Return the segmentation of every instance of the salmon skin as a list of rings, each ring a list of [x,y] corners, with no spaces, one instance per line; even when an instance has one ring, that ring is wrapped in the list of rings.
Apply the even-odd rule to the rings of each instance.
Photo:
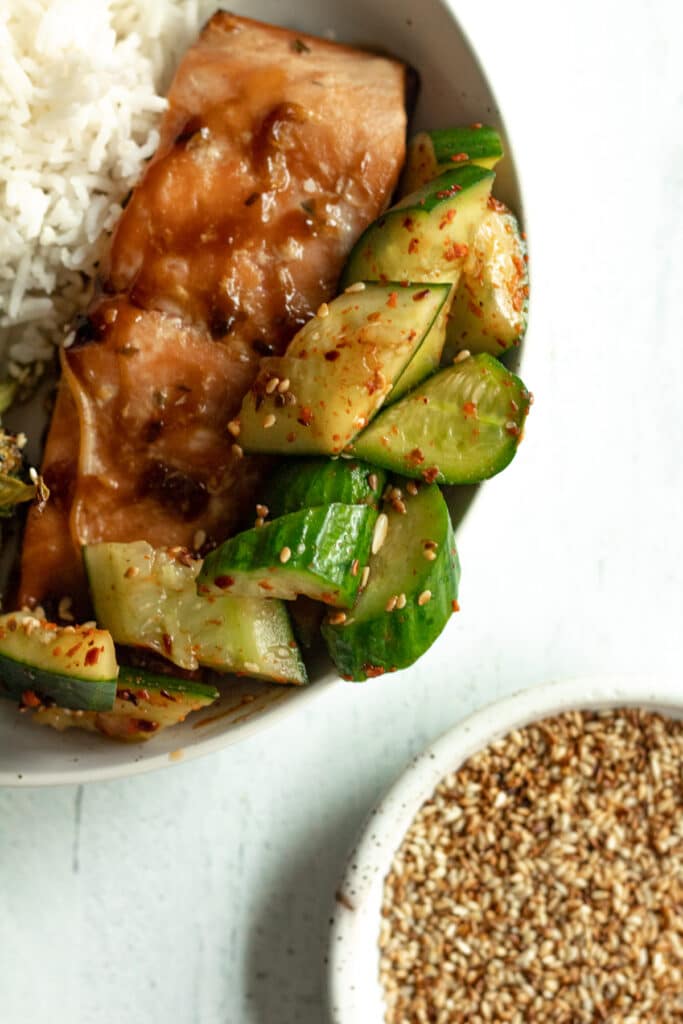
[[[260,356],[280,353],[322,302],[332,297],[345,259],[358,236],[387,206],[404,160],[406,67],[395,60],[218,11],[183,58],[171,86],[158,149],[121,215],[102,269],[101,293],[62,359],[63,373],[41,469],[54,494],[44,510],[30,509],[23,545],[18,604],[32,606],[70,595],[77,611],[88,608],[80,551],[84,543],[144,539],[158,546],[211,547],[250,519],[264,461],[240,456],[226,427],[256,375]]]

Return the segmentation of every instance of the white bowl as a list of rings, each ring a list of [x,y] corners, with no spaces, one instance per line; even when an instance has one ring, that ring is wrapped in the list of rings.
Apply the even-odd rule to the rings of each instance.
[[[445,2],[438,0],[282,0],[239,0],[229,5],[232,11],[345,41],[382,49],[406,60],[421,74],[421,91],[412,125],[417,129],[478,121],[490,123],[505,132],[496,100],[471,47]],[[7,702],[0,700],[0,785],[46,785],[112,778],[154,769],[172,763],[178,750],[186,757],[198,756],[238,741],[340,680],[326,661],[312,665],[311,685],[305,688],[285,688],[244,681],[228,686],[220,704],[142,745],[125,746],[74,730],[61,734],[32,725]],[[498,172],[495,194],[522,214],[521,201],[510,144],[507,139],[507,155]],[[454,520],[460,520],[471,501],[475,489],[467,487],[452,493],[450,503]],[[21,427],[36,434],[25,422]]]
[[[328,999],[332,1024],[381,1024],[384,1020],[383,995],[379,980],[379,951],[380,913],[384,883],[395,854],[417,812],[444,776],[460,767],[467,759],[513,729],[568,710],[592,710],[631,706],[683,718],[683,688],[680,680],[643,677],[595,676],[545,684],[496,702],[468,717],[416,758],[372,813],[360,839],[349,858],[343,882],[337,892],[331,930],[328,963]]]

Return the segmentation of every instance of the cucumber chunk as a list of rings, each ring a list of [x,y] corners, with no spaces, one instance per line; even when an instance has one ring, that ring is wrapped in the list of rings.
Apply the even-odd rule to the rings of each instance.
[[[493,476],[506,467],[515,455],[532,398],[521,380],[489,354],[470,357],[436,374],[400,401],[386,409],[354,442],[353,451],[361,458],[407,476],[434,482],[457,484],[475,483]]]
[[[189,713],[210,705],[220,696],[216,688],[190,680],[184,680],[121,666],[117,694],[112,711],[101,713],[91,712],[77,716],[60,707],[42,709],[34,714],[34,721],[63,731],[71,726],[104,734],[110,738],[128,742],[148,740],[162,729],[182,722]]]
[[[248,530],[228,540],[208,555],[198,579],[199,592],[213,596],[225,594],[279,598],[289,600],[304,595],[333,606],[346,608],[352,605],[360,584],[360,567],[364,564],[370,549],[377,512],[368,506],[334,503],[328,506],[303,509],[278,518],[260,528]]]
[[[367,228],[352,250],[342,276],[341,288],[355,281],[389,280],[457,283],[470,245],[486,210],[494,177],[494,172],[473,165],[467,165],[450,170],[403,199]]]
[[[112,636],[104,630],[83,626],[62,627],[37,618],[26,611],[0,615],[0,695],[20,701],[28,708],[47,701],[75,710],[108,710],[113,706],[116,690],[118,669]]]
[[[451,294],[448,286],[441,284],[411,286],[370,284],[358,291],[338,296],[296,334],[284,356],[261,359],[259,374],[243,402],[239,418],[239,443],[246,451],[290,454],[338,454],[374,415],[411,359],[424,343],[433,344],[436,331],[439,353],[444,346],[446,306]]]
[[[332,624],[329,620],[323,624],[322,631],[330,654],[340,674],[346,679],[361,680],[411,665],[428,649],[441,632],[456,607],[460,570],[447,506],[437,486],[424,486],[415,497],[405,497],[405,515],[391,508],[387,511],[388,525],[385,542],[369,562],[370,570],[367,584],[354,608],[343,623]]]
[[[202,562],[187,558],[182,551],[157,549],[143,541],[128,543],[102,543],[84,548],[85,564],[98,621],[106,625],[118,643],[152,649],[180,667],[191,670],[203,665],[220,672],[232,672],[284,683],[306,683],[306,672],[294,638],[285,606],[279,602],[247,598],[198,596],[195,588]]]
[[[337,502],[348,504],[366,504],[375,507],[380,499],[386,480],[386,474],[370,465],[355,459],[308,458],[286,461],[275,470],[266,486],[263,503],[268,509],[268,514],[274,518],[305,508],[331,504]]]
[[[494,201],[492,208],[488,209],[475,235],[448,317],[446,352],[448,356],[463,348],[473,353],[488,352],[496,356],[520,343],[526,330],[528,314],[529,279],[526,258],[526,245],[521,235],[517,218],[502,204]]]
[[[503,155],[502,142],[497,130],[485,125],[478,125],[418,133],[409,143],[401,185],[401,194],[405,195],[416,190],[454,165],[460,166],[470,163],[492,170]]]

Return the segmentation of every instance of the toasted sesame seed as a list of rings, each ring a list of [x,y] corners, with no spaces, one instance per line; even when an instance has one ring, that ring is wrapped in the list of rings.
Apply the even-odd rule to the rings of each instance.
[[[240,433],[241,427],[239,419],[233,419],[228,423],[227,428],[230,434],[234,437],[238,437]]]
[[[424,547],[422,554],[424,558],[429,561],[435,561],[437,557],[437,553],[431,548]]]
[[[384,513],[380,513],[376,522],[373,533],[371,548],[371,552],[373,555],[378,553],[386,539],[388,528],[388,516]]]
[[[420,606],[426,605],[431,599],[432,595],[431,591],[427,589],[421,592],[417,600],[417,604]]]
[[[195,533],[193,537],[193,547],[196,552],[203,546],[206,541],[207,537],[206,531],[202,529],[198,529]]]
[[[406,483],[406,489],[408,493],[412,496],[418,495],[418,485],[413,481],[411,480]]]
[[[358,573],[359,567],[359,559],[354,559],[351,566],[351,575],[355,577]]]
[[[471,357],[471,353],[468,349],[463,349],[456,354],[453,360],[453,363],[456,364],[463,362]]]
[[[261,504],[256,504],[256,513],[258,517],[265,518],[269,515],[269,510],[268,506]]]
[[[390,597],[385,606],[385,612],[393,612],[397,605],[398,601],[398,596],[394,595]]]
[[[272,377],[266,382],[265,390],[267,394],[271,394],[278,388],[279,382],[279,377]]]
[[[345,623],[347,618],[347,614],[343,611],[336,611],[329,614],[327,622],[332,625],[339,625]]]
[[[392,500],[392,507],[398,514],[404,515],[408,512],[405,503],[400,499],[396,498]]]
[[[258,529],[263,527],[264,525],[264,518],[260,516],[255,519],[254,528]]]
[[[140,570],[138,566],[131,565],[127,567],[124,573],[124,578],[133,578],[139,575]]]
[[[279,383],[277,389],[280,394],[284,394],[289,390],[290,384],[290,378],[283,378]]]
[[[243,458],[244,452],[241,446],[237,444],[233,444],[231,447],[232,454],[239,459]]]
[[[345,289],[345,294],[352,294],[361,292],[365,290],[365,283],[361,281],[352,284]]]
[[[306,549],[306,547],[305,543],[301,542],[297,545],[297,553],[299,554],[303,554]]]
[[[285,564],[290,560],[292,553],[290,547],[284,546],[280,551],[279,555],[279,559],[281,563]]]
[[[326,318],[329,314],[329,307],[327,303],[323,302],[319,307],[316,314],[320,318]]]
[[[370,566],[366,565],[362,570],[360,587],[364,590],[367,585],[370,574]]]
[[[417,813],[396,855],[384,885],[379,941],[386,1024],[474,1022],[564,1024],[601,1019],[628,1024],[674,1024],[680,1021],[683,979],[680,892],[683,834],[675,824],[683,819],[680,767],[683,757],[683,723],[635,708],[600,712],[569,712],[508,733],[446,776]]]
[[[32,465],[29,469],[29,476],[33,484],[37,484],[38,480],[38,474],[35,468]]]
[[[271,413],[266,416],[263,422],[263,428],[268,429],[272,427],[275,423],[276,419],[275,415]]]
[[[406,606],[407,601],[405,593],[402,593],[398,595],[397,601],[396,608],[400,610]]]
[[[376,491],[378,487],[378,478],[376,473],[370,473],[367,479],[368,485],[371,489],[371,490]]]
[[[71,612],[72,600],[71,596],[63,596],[59,602],[58,607],[58,616],[62,621],[71,622],[75,621],[74,616]]]

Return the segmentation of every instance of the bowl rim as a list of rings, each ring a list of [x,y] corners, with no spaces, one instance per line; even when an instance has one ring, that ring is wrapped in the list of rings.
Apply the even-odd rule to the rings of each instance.
[[[328,1013],[333,1024],[383,1024],[384,1008],[378,974],[380,910],[383,884],[395,853],[420,807],[447,773],[458,769],[467,759],[514,729],[566,711],[635,707],[683,718],[683,690],[680,679],[669,675],[603,674],[574,677],[538,684],[489,703],[451,727],[421,753],[413,758],[368,816],[346,862],[341,882],[335,894],[328,946],[326,988]]]

